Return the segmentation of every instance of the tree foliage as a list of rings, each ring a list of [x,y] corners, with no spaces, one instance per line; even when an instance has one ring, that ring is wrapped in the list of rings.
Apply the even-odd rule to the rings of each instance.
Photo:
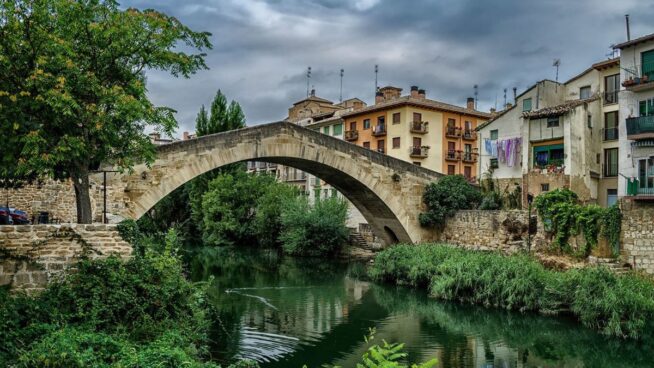
[[[183,50],[203,50],[211,47],[208,33],[192,31],[175,18],[153,10],[121,9],[115,0],[70,1],[66,0],[10,0],[0,3],[0,125],[17,138],[12,139],[18,146],[16,161],[18,173],[45,175],[59,179],[73,178],[77,199],[78,222],[91,222],[88,173],[103,162],[126,170],[139,161],[153,161],[154,149],[144,131],[146,125],[170,135],[176,125],[172,109],[154,105],[147,96],[145,70],[162,70],[177,76],[187,77],[205,66],[203,53],[188,54],[180,50],[179,45],[187,46]]]
[[[350,232],[345,225],[347,218],[347,210],[348,206],[345,200],[335,197],[324,199],[317,199],[313,206],[309,204],[307,196],[300,196],[289,202],[281,214],[281,221],[282,227],[280,239],[284,252],[288,254],[303,256],[334,255],[338,254],[346,243]]]
[[[430,183],[426,188],[423,197],[423,201],[427,207],[427,212],[420,214],[419,219],[422,226],[432,226],[439,227],[444,225],[446,220],[460,210],[476,208],[481,200],[481,195],[478,189],[469,184],[463,175],[449,175],[441,178],[436,183]]]

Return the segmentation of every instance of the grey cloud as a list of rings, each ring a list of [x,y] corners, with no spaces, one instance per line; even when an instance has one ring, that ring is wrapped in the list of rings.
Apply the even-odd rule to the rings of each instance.
[[[206,60],[211,70],[200,72],[189,79],[176,79],[159,72],[149,72],[149,93],[155,103],[176,108],[181,130],[192,130],[196,113],[202,104],[208,104],[217,89],[221,89],[229,99],[235,99],[243,106],[249,125],[285,118],[289,106],[306,95],[305,67],[312,66],[312,83],[321,97],[337,101],[339,94],[338,69],[345,68],[343,98],[359,97],[370,103],[374,98],[374,64],[380,64],[379,85],[393,84],[407,90],[413,83],[427,89],[428,96],[448,103],[465,104],[465,98],[472,95],[474,83],[479,85],[479,108],[486,110],[503,101],[503,87],[512,97],[512,87],[517,87],[519,93],[539,79],[554,78],[552,59],[559,57],[562,61],[559,80],[565,80],[605,57],[611,44],[624,40],[624,13],[632,13],[632,36],[654,33],[650,20],[654,14],[654,5],[635,0],[609,1],[587,0],[553,0],[536,2],[519,0],[482,1],[474,0],[405,1],[287,0],[255,1],[227,0],[189,0],[182,3],[171,0],[130,0],[122,5],[142,8],[155,8],[177,17],[192,29],[211,32],[214,46]]]

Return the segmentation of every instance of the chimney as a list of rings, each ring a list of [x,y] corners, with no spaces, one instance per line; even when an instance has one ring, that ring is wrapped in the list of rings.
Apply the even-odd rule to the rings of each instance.
[[[381,91],[377,91],[379,92],[376,92],[375,100],[375,104],[378,104],[384,101],[384,96],[382,92]]]
[[[505,106],[505,110],[506,108],[507,110],[513,107],[513,104],[509,102],[507,102]]]
[[[466,105],[467,109],[475,110],[475,101],[473,97],[469,97],[468,96]]]
[[[515,87],[513,87],[513,94],[514,104],[517,104],[517,88]]]
[[[418,98],[418,86],[414,86],[416,85],[410,87],[410,97],[414,98]]]
[[[418,97],[424,99],[425,99],[426,95],[426,91],[423,89],[419,89],[418,92]]]
[[[315,97],[315,89],[312,88],[310,94],[311,97]]]

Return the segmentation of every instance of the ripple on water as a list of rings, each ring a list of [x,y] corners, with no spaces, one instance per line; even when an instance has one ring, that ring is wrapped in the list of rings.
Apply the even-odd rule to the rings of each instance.
[[[249,359],[261,362],[268,362],[278,360],[287,354],[294,352],[299,341],[299,338],[278,334],[262,332],[253,328],[244,326],[241,333],[240,344],[240,352],[237,357],[240,359]]]

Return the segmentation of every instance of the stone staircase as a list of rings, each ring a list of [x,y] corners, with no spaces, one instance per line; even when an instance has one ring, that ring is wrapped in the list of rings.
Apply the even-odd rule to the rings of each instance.
[[[611,258],[604,258],[592,256],[588,256],[588,263],[606,267],[613,272],[617,274],[622,274],[626,273],[632,269],[629,266],[624,264],[617,259]]]
[[[351,228],[350,231],[349,240],[351,244],[360,248],[371,251],[374,251],[372,245],[368,243],[360,233],[355,229]]]

